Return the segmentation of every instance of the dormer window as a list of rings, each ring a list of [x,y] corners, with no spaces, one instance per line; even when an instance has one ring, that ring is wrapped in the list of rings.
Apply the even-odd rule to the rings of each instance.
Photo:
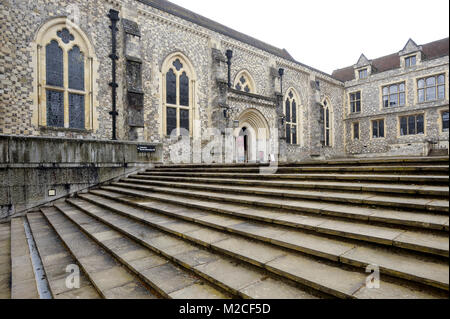
[[[359,79],[366,79],[368,76],[368,70],[366,69],[361,69],[363,70],[359,70],[358,75],[359,73]]]
[[[405,67],[411,67],[416,65],[417,59],[415,54],[414,56],[410,56],[405,58]]]

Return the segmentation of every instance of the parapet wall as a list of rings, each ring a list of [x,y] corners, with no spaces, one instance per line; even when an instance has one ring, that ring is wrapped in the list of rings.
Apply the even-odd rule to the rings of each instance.
[[[149,166],[153,163],[159,163],[162,159],[162,146],[158,144],[77,139],[9,136],[0,135],[0,220],[25,213],[31,209],[88,188],[134,172]],[[149,153],[138,153],[138,145],[151,146],[156,151]]]

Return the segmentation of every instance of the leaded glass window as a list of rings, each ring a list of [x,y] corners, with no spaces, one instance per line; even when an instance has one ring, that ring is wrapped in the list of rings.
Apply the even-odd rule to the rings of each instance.
[[[405,66],[408,67],[415,66],[416,64],[416,56],[414,56],[416,55],[405,58]]]
[[[177,136],[185,133],[180,129],[184,129],[190,133],[191,127],[191,118],[192,114],[191,109],[192,105],[191,89],[192,91],[191,77],[190,79],[191,72],[186,61],[177,55],[176,57],[168,60],[164,67],[165,81],[165,106],[166,110],[165,119],[166,135],[171,135],[174,129]]]
[[[383,107],[388,108],[390,107],[403,106],[405,105],[406,97],[405,89],[406,90],[405,82],[401,83],[395,84],[383,87],[382,89],[383,93]]]
[[[171,69],[167,72],[166,77],[166,93],[167,91],[166,98],[166,103],[169,104],[177,104],[177,87],[176,85],[177,79],[176,75],[172,69]]]
[[[69,52],[69,89],[81,90],[80,91],[84,90],[85,81],[84,76],[84,56],[79,47],[75,45]]]
[[[353,122],[353,139],[355,140],[359,140],[360,137],[359,136],[360,129],[359,122],[355,122],[354,124]]]
[[[69,93],[69,127],[71,128],[80,129],[84,129],[85,125],[84,115],[85,105],[85,97],[84,95]]]
[[[63,50],[58,44],[57,40],[52,40],[46,47],[46,84],[50,86],[63,87],[64,70],[63,55]]]
[[[177,128],[177,108],[167,107],[166,122],[167,131],[166,133],[167,135],[171,135],[173,130],[176,130]]]
[[[383,138],[385,137],[384,132],[384,119],[379,119],[381,120],[376,120],[372,121],[372,136],[374,139],[379,138]]]
[[[418,101],[421,102],[433,101],[437,100],[441,100],[445,99],[445,78],[444,74],[440,74],[442,75],[433,76],[425,78],[419,79],[417,83],[418,90],[417,95],[418,93]]]
[[[47,109],[47,125],[53,127],[64,127],[64,92],[58,91],[48,90],[46,91]]]
[[[89,56],[87,45],[75,29],[68,30],[67,28],[56,25],[47,30],[46,34],[40,37],[39,42],[43,50],[38,47],[38,55],[44,55],[43,59],[38,58],[38,62],[45,61],[39,64],[39,84],[42,89],[40,97],[44,110],[40,107],[44,120],[40,120],[40,125],[59,128],[86,129],[86,115],[91,113],[86,111],[91,107],[91,101],[89,98],[90,83],[90,77],[92,73],[92,65],[86,57]]]
[[[250,76],[247,72],[243,71],[237,76],[234,86],[234,89],[244,92],[249,93],[254,93],[254,87],[253,82]]]
[[[400,118],[400,134],[401,136],[412,135],[424,134],[424,115],[420,114],[420,115],[405,116]]]
[[[350,95],[350,109],[351,113],[360,113],[361,111],[361,93],[359,90],[358,92],[352,93]]]
[[[332,122],[331,115],[330,106],[327,100],[326,99],[323,103],[321,112],[321,116],[323,119],[323,126],[324,142],[323,140],[324,146],[328,147],[332,146],[332,141],[331,143],[332,137],[332,125],[331,127]]]
[[[442,132],[449,132],[449,111],[445,111],[441,113],[442,127]]]
[[[183,106],[189,106],[189,79],[186,73],[184,71],[180,77],[180,105]]]
[[[285,124],[286,132],[286,144],[298,144],[297,136],[298,136],[297,104],[297,96],[290,88],[286,97],[284,110],[285,116],[286,126]]]

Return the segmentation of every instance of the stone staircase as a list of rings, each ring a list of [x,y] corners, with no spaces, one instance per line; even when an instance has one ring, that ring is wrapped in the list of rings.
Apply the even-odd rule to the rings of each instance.
[[[218,165],[181,165],[159,166],[61,202],[0,226],[0,298],[39,298],[24,227],[24,223],[30,227],[53,298],[143,298],[212,299],[247,298],[263,299],[370,298],[449,298],[449,174],[448,157],[428,158],[345,160],[280,165],[276,174],[272,174],[267,166],[254,164]],[[79,289],[66,288],[67,265],[76,265],[81,269]],[[380,269],[379,288],[372,288],[366,283],[370,269]]]

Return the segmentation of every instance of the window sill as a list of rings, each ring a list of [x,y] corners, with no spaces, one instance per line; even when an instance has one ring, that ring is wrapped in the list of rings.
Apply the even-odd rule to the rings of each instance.
[[[39,129],[45,131],[50,131],[65,132],[84,133],[91,133],[94,131],[90,130],[83,129],[69,128],[58,127],[44,126],[39,126]]]
[[[399,138],[404,138],[417,136],[418,137],[423,137],[427,136],[423,133],[419,133],[421,134],[412,134],[404,135],[400,135]]]
[[[435,103],[442,102],[446,100],[444,97],[443,99],[439,99],[427,101],[417,102],[418,105],[423,105]]]

